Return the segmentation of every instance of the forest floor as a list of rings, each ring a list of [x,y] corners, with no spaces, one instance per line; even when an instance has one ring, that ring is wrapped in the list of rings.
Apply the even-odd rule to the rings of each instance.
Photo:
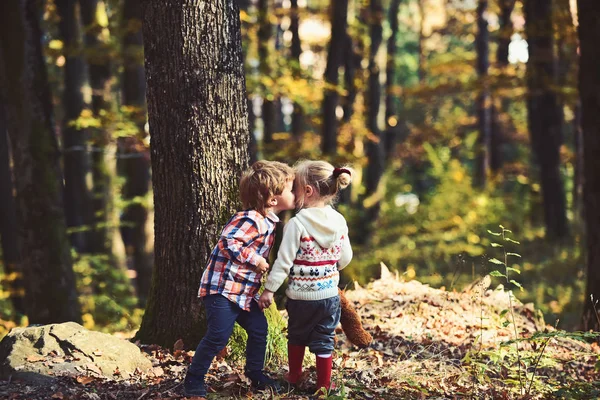
[[[339,331],[334,364],[334,380],[340,389],[328,399],[554,399],[558,398],[589,399],[600,397],[599,361],[600,348],[587,334],[558,331],[544,323],[539,313],[530,305],[521,304],[500,287],[489,290],[490,279],[484,279],[460,292],[431,288],[416,281],[405,282],[382,265],[382,277],[367,286],[346,292],[346,297],[355,304],[366,328],[374,338],[372,345],[365,350],[358,350],[346,342],[343,332]],[[184,399],[182,379],[193,352],[178,351],[170,352],[156,346],[141,346],[142,350],[154,365],[153,376],[140,373],[125,381],[108,381],[89,376],[59,378],[55,384],[40,387],[25,383],[0,381],[0,399],[88,399],[92,400],[117,399]],[[314,360],[306,366],[307,374],[303,390],[278,395],[251,392],[241,366],[218,357],[213,364],[207,378],[210,399],[302,399],[317,398],[309,391],[315,380]],[[279,370],[270,370],[271,375],[282,380],[287,368],[283,364]]]

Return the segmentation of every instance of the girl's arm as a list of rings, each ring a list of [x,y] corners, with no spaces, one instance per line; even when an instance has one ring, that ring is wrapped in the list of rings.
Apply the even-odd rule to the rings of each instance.
[[[301,237],[301,233],[300,229],[293,218],[284,227],[282,240],[276,259],[264,285],[265,289],[272,292],[277,291],[288,275],[290,270],[293,265],[297,252],[300,247]]]
[[[347,266],[350,262],[353,256],[353,251],[349,239],[347,230],[342,239],[342,243],[341,256],[338,262],[338,270],[341,270]]]

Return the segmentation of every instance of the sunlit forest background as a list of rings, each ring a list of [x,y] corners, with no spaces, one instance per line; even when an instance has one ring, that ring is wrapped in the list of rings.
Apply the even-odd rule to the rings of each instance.
[[[499,267],[488,259],[504,259],[502,249],[493,246],[502,227],[511,230],[511,266],[521,274],[512,273],[513,283],[494,277],[493,287],[502,284],[524,302],[533,302],[544,314],[546,322],[567,330],[579,327],[585,292],[585,263],[582,206],[581,135],[577,86],[577,17],[574,1],[554,0],[547,16],[539,9],[526,10],[520,0],[239,0],[251,134],[250,159],[276,159],[292,164],[301,158],[326,159],[336,165],[351,164],[356,170],[351,187],[336,206],[348,219],[355,257],[341,278],[351,288],[377,278],[381,262],[404,277],[457,292]],[[44,4],[41,32],[65,188],[65,211],[77,288],[85,327],[109,331],[132,331],[138,329],[151,282],[153,230],[153,210],[149,147],[151,143],[145,105],[145,85],[139,0],[47,0]],[[14,217],[3,222],[0,297],[0,336],[15,326],[27,324],[22,299]],[[2,209],[10,216],[12,187],[2,184]],[[545,56],[532,63],[532,42]],[[0,169],[10,172],[10,157],[3,157]],[[533,24],[547,17],[551,24],[542,26]],[[553,67],[551,75],[542,73],[549,63]]]

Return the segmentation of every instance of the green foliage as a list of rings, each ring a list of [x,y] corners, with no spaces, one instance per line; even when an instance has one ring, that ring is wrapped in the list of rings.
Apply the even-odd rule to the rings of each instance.
[[[143,310],[137,308],[137,300],[133,293],[131,283],[125,272],[115,267],[105,255],[74,255],[74,269],[77,280],[77,288],[80,295],[80,302],[82,309],[83,324],[86,328],[109,332],[122,331],[130,332],[140,326]]]
[[[277,370],[282,364],[287,363],[287,339],[285,335],[287,328],[286,322],[281,315],[274,304],[264,311],[268,324],[267,346],[265,358],[265,368],[273,370]],[[236,323],[234,327],[233,333],[227,346],[229,351],[228,357],[228,361],[242,364],[245,362],[246,354],[247,333],[243,328]]]

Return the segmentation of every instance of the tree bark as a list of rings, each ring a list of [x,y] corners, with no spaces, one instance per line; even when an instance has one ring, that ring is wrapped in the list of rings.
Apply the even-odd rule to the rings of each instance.
[[[14,309],[17,314],[25,315],[26,311],[24,301],[24,286],[23,275],[19,250],[19,245],[15,203],[13,192],[14,188],[10,164],[10,159],[7,126],[4,104],[0,103],[0,234],[2,254],[5,277],[4,282],[9,293],[10,299]]]
[[[136,272],[135,282],[139,305],[144,308],[151,285],[152,267],[152,252],[151,233],[147,231],[148,211],[147,202],[142,201],[148,197],[150,186],[150,162],[149,151],[144,143],[146,136],[144,127],[146,120],[145,78],[143,62],[143,47],[141,6],[139,0],[129,0],[124,3],[122,24],[125,32],[123,39],[123,57],[124,63],[122,81],[122,104],[131,109],[132,119],[139,129],[136,136],[119,139],[119,148],[121,156],[118,161],[118,169],[126,179],[122,189],[122,195],[125,200],[131,202],[123,211],[121,218],[122,227],[121,229],[128,255],[132,257],[133,268]]]
[[[77,0],[55,0],[57,12],[60,18],[59,31],[64,44],[65,53],[63,102],[64,112],[64,120],[62,124],[63,149],[64,153],[65,207],[67,226],[74,229],[74,233],[70,234],[71,245],[80,253],[89,252],[89,245],[85,231],[90,229],[93,224],[93,218],[90,192],[86,181],[86,177],[89,171],[89,159],[87,153],[87,147],[88,134],[85,129],[80,129],[73,123],[79,118],[84,107],[83,89],[85,81],[85,65],[81,53],[81,36],[77,13]]]
[[[196,297],[202,272],[220,231],[236,208],[238,180],[248,161],[248,120],[239,13],[236,3],[224,0],[209,2],[198,0],[148,0],[143,3],[143,28],[151,145],[155,214],[155,265],[150,295],[138,337],[143,343],[154,343],[169,347],[182,338],[186,348],[194,348],[205,331],[205,320]]]
[[[3,90],[1,103],[6,104],[6,114],[14,164],[17,217],[22,265],[26,288],[25,302],[30,324],[42,324],[81,320],[64,214],[62,177],[60,171],[58,146],[52,122],[52,108],[46,70],[42,52],[39,7],[36,0],[18,1],[17,0],[0,2],[0,61],[0,86]]]
[[[492,139],[492,126],[491,98],[488,86],[489,52],[489,38],[488,23],[486,15],[488,6],[488,0],[479,0],[477,10],[477,20],[478,32],[476,38],[476,42],[477,60],[476,67],[480,83],[480,92],[477,96],[476,102],[476,106],[479,134],[476,149],[476,159],[475,182],[476,186],[482,188],[486,186],[487,178],[490,168],[490,159]]]
[[[600,156],[600,91],[600,48],[598,44],[600,40],[600,3],[595,0],[578,0],[580,56],[579,87],[582,110],[582,121],[584,141],[584,196],[587,260],[587,280],[585,302],[582,320],[583,330],[600,331],[600,324],[596,304],[600,298]]]
[[[551,3],[546,0],[527,0],[525,3],[526,31],[529,48],[529,58],[526,75],[528,90],[528,122],[531,142],[535,160],[539,168],[546,232],[546,237],[551,240],[568,236],[565,194],[560,169],[560,156],[559,151],[562,141],[561,112],[557,96],[552,87],[556,82],[557,67],[554,52],[554,45],[552,23],[552,10]]]
[[[328,52],[326,69],[324,75],[326,86],[324,92],[323,107],[322,144],[321,148],[324,155],[334,155],[337,151],[337,134],[338,126],[336,113],[336,109],[339,103],[338,85],[339,83],[339,68],[342,64],[344,53],[344,43],[346,40],[348,5],[348,0],[336,0],[331,3],[330,15],[331,21],[331,36],[328,48]]]

